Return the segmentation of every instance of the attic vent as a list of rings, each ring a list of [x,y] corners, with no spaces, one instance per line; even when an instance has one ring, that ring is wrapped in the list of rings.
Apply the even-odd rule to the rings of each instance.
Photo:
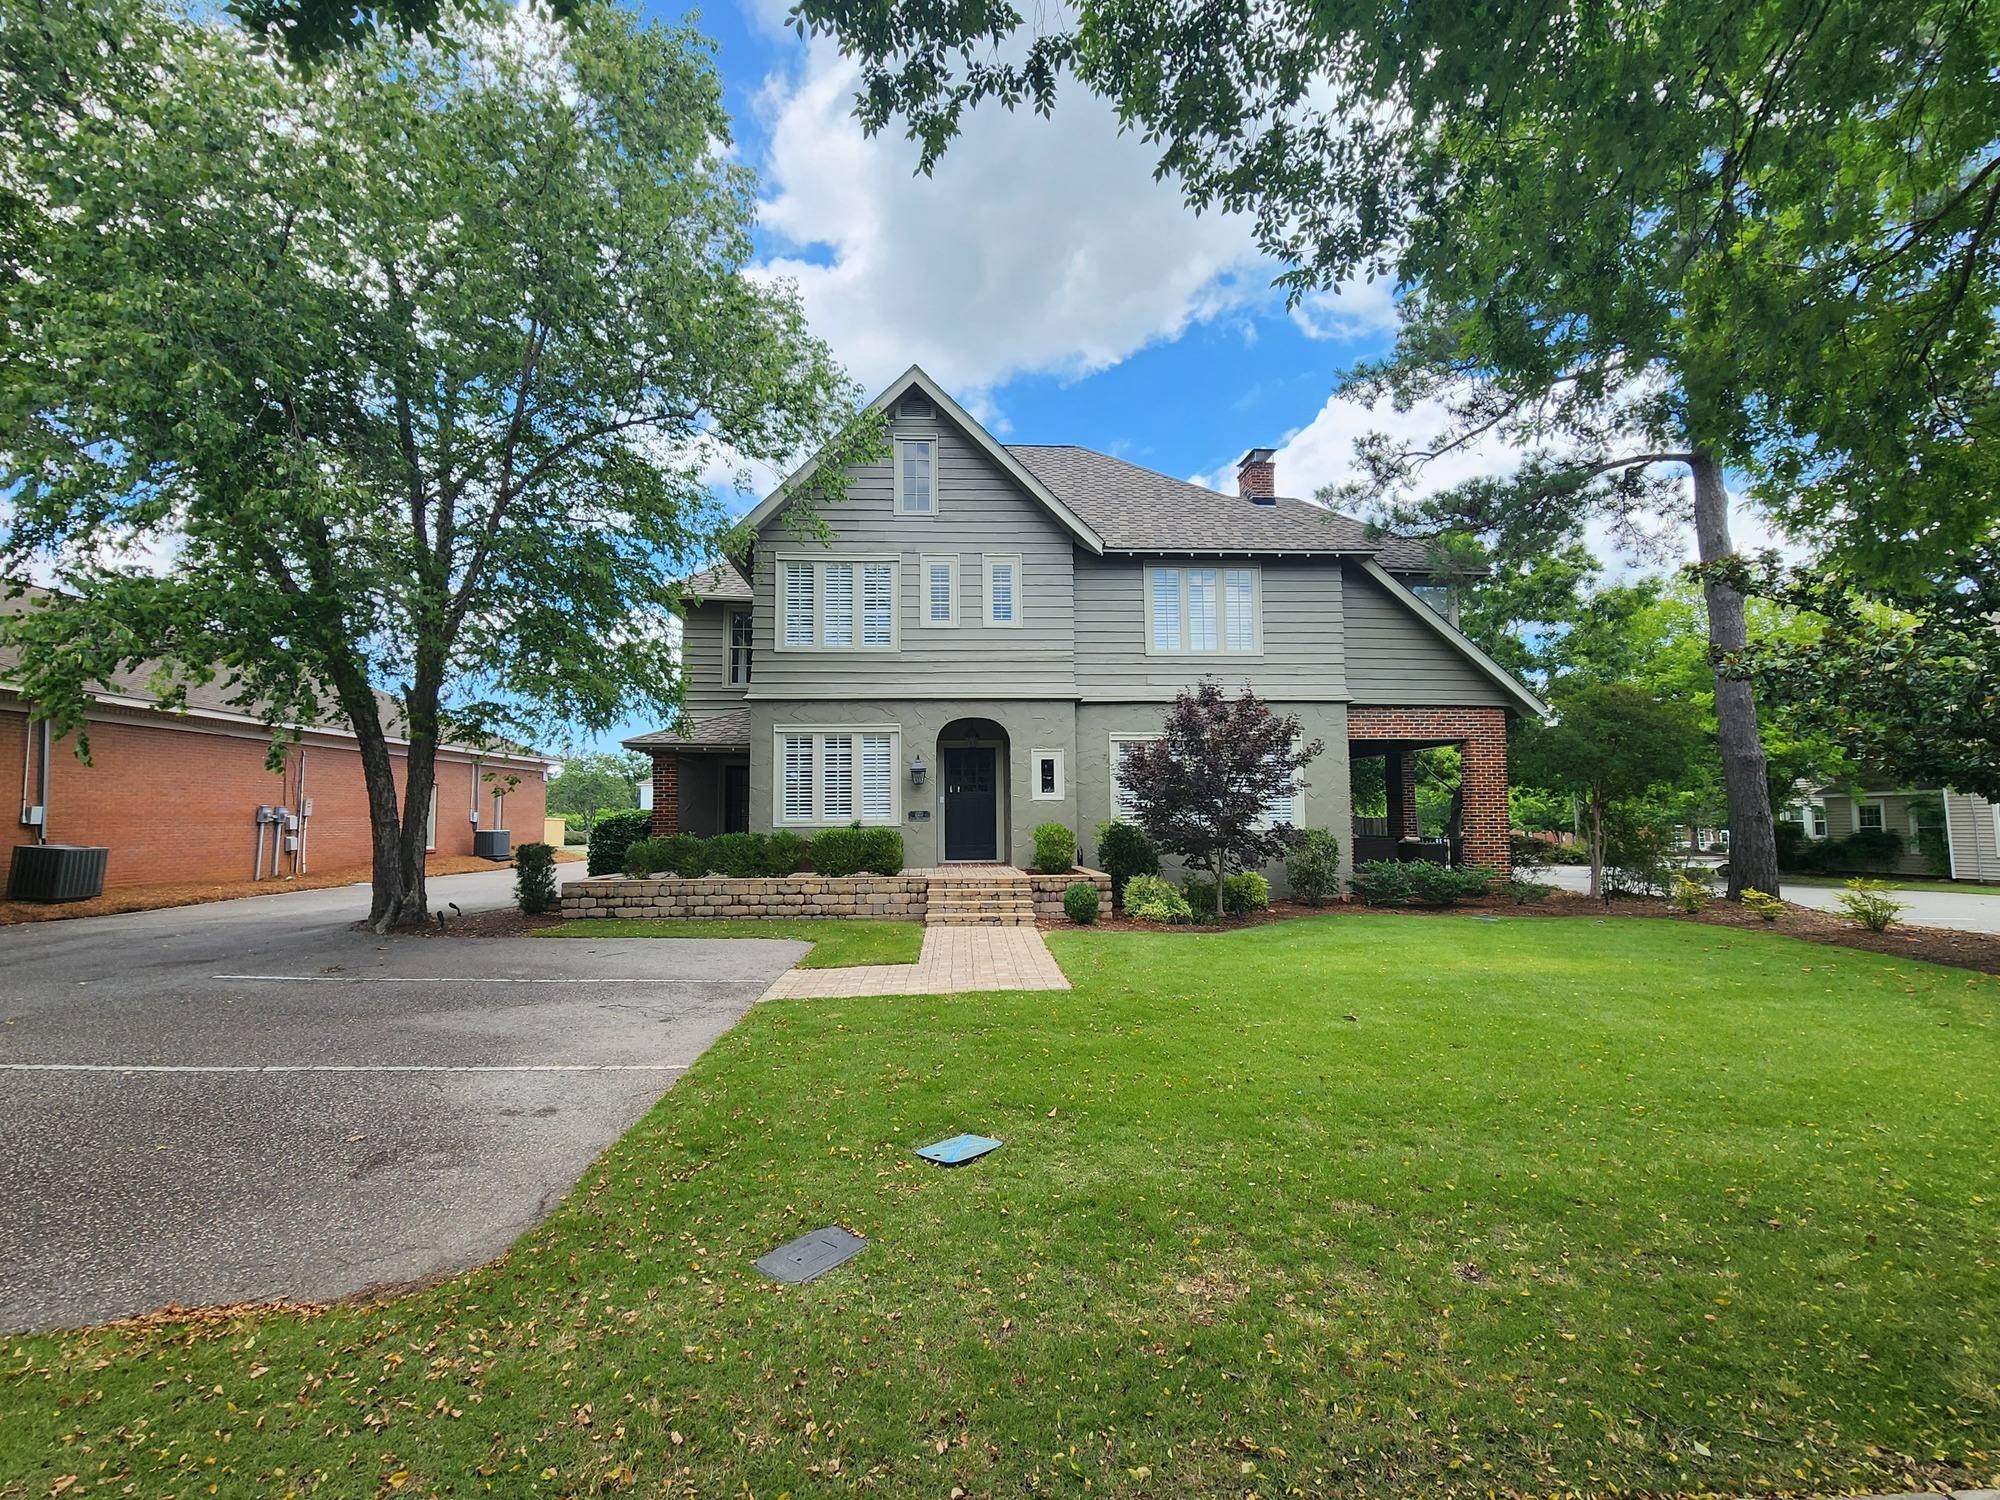
[[[905,418],[928,419],[935,415],[934,409],[927,396],[915,391],[905,396],[899,406],[899,414]]]

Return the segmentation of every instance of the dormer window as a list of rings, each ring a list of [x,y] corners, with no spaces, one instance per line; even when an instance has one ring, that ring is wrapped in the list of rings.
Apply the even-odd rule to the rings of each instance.
[[[751,680],[754,635],[752,611],[737,610],[730,613],[729,622],[728,681],[733,685],[748,685]]]
[[[935,439],[903,438],[894,443],[895,475],[895,506],[898,513],[906,515],[932,515],[936,509],[935,481],[937,446]]]

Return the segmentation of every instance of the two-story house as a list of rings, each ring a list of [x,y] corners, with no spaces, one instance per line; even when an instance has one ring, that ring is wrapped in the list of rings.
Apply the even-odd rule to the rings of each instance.
[[[1422,546],[1370,538],[1360,523],[1312,503],[1276,496],[1271,450],[1253,449],[1239,469],[1239,496],[1224,495],[1076,446],[1003,445],[915,367],[873,403],[889,417],[892,456],[848,476],[845,497],[821,511],[831,540],[802,540],[783,514],[814,470],[808,463],[750,513],[751,555],[694,579],[684,617],[684,721],[625,743],[653,755],[655,831],[811,830],[857,822],[901,827],[910,865],[1030,861],[1034,826],[1055,820],[1073,827],[1088,864],[1099,823],[1122,810],[1115,770],[1126,747],[1158,735],[1165,705],[1203,676],[1252,689],[1327,745],[1280,818],[1336,830],[1353,855],[1349,766],[1360,757],[1383,756],[1390,817],[1360,854],[1418,832],[1411,757],[1424,746],[1463,746],[1462,847],[1465,860],[1508,865],[1505,739],[1508,715],[1541,713],[1536,698],[1454,628],[1426,576]]]

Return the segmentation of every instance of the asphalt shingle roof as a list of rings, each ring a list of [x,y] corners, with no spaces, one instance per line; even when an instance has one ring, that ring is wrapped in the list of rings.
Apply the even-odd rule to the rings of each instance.
[[[1370,537],[1364,523],[1314,502],[1285,497],[1268,506],[1220,493],[1088,449],[1070,445],[1008,445],[1008,452],[1101,538],[1107,550],[1179,552],[1334,552],[1370,555],[1389,571],[1428,572],[1428,549],[1423,541]]]
[[[750,583],[733,564],[725,560],[689,578],[683,586],[686,592],[704,602],[717,601],[751,601],[754,596]]]
[[[675,748],[713,752],[748,750],[750,735],[750,711],[748,707],[695,718],[691,716],[684,720],[682,729],[667,728],[652,731],[621,741],[625,748],[636,750],[665,749]]]

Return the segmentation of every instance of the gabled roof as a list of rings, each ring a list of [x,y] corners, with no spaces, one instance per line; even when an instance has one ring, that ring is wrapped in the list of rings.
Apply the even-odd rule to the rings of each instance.
[[[1019,461],[919,367],[912,365],[869,404],[869,411],[888,411],[912,389],[922,391],[938,412],[952,422],[975,447],[1040,503],[1077,543],[1093,554],[1101,554],[1105,547],[1096,533]],[[755,530],[782,509],[817,472],[820,460],[817,454],[788,477],[747,516],[746,524]]]
[[[665,749],[710,753],[747,752],[749,748],[751,717],[748,707],[695,718],[690,716],[684,718],[680,727],[655,730],[621,741],[623,747],[638,751]]]
[[[699,603],[716,602],[748,602],[755,597],[750,583],[733,563],[725,560],[687,579],[682,586],[684,592]]]
[[[1369,555],[1393,571],[1427,572],[1428,546],[1416,540],[1371,538],[1364,523],[1311,501],[1280,497],[1268,505],[1229,495],[1146,469],[1114,457],[1073,445],[1009,445],[1008,452],[1093,528],[1108,550],[1150,552],[1340,553]]]
[[[1474,642],[1421,600],[1375,559],[1362,559],[1362,569],[1420,621],[1443,637],[1446,643],[1466,657],[1474,667],[1503,689],[1522,712],[1533,718],[1546,717],[1551,711],[1548,706]]]

